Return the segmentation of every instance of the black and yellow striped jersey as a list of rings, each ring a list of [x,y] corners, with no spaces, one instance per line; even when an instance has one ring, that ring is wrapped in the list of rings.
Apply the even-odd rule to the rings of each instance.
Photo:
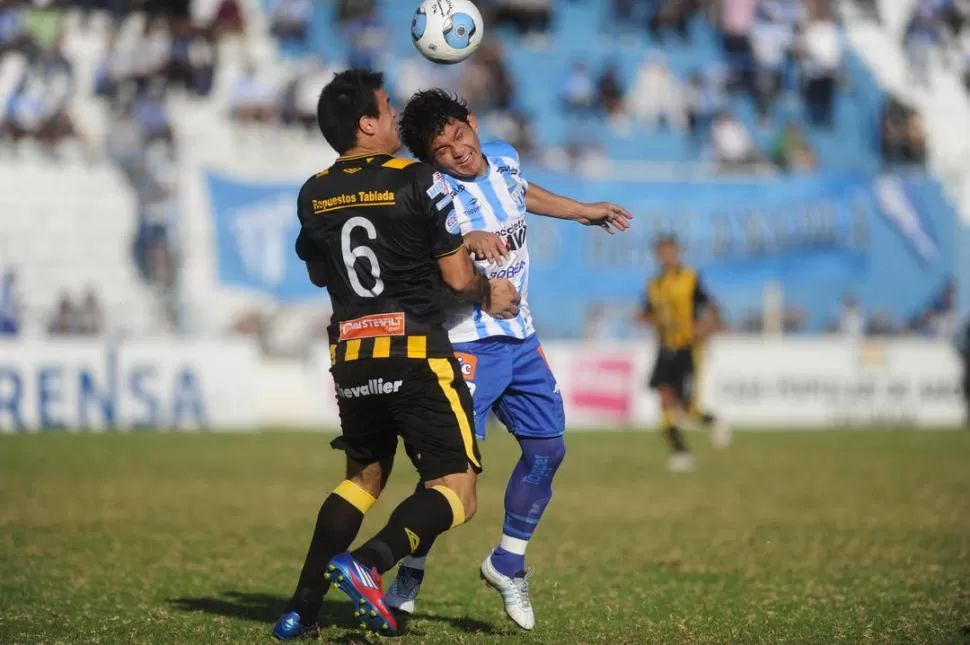
[[[670,349],[682,349],[690,347],[695,343],[694,324],[702,309],[710,303],[710,299],[697,273],[689,267],[682,266],[660,274],[649,282],[644,302],[644,315],[657,326],[663,345]]]
[[[336,360],[396,356],[418,358],[451,356],[451,347],[443,326],[447,291],[435,259],[459,251],[463,238],[446,230],[446,219],[453,210],[443,177],[427,165],[388,155],[369,155],[339,158],[333,166],[307,180],[300,192],[297,205],[301,228],[295,247],[301,260],[315,263],[324,273],[334,312],[328,332]]]

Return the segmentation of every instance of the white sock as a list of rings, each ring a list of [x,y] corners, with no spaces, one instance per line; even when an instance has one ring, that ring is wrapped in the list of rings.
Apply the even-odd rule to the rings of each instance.
[[[427,556],[418,557],[409,555],[403,558],[401,562],[401,566],[424,571]]]
[[[500,541],[500,548],[514,554],[524,556],[528,545],[528,541],[503,534]]]

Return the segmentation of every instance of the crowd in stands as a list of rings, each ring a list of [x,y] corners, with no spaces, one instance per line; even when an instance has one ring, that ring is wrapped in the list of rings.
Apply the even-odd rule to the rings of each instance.
[[[97,336],[105,331],[103,310],[96,289],[88,288],[79,300],[66,293],[62,293],[53,309],[49,312],[45,330],[49,336]],[[18,336],[24,331],[24,307],[18,283],[16,271],[8,268],[0,276],[0,338]]]
[[[959,71],[968,92],[970,92],[970,0],[917,0],[907,23],[903,36],[903,43],[909,63],[909,78],[914,85],[928,87],[932,81],[931,60],[936,55],[946,68]]]
[[[843,88],[847,51],[836,19],[845,5],[880,23],[877,0],[612,0],[602,3],[610,20],[650,40],[655,47],[627,77],[610,61],[563,60],[563,80],[554,101],[575,126],[559,145],[538,138],[533,116],[522,109],[515,75],[501,40],[487,40],[475,57],[460,66],[431,66],[414,53],[394,63],[388,79],[393,98],[399,106],[417,89],[437,85],[458,90],[493,135],[511,142],[525,159],[584,170],[603,162],[607,153],[595,139],[583,138],[584,124],[604,121],[617,136],[634,136],[635,131],[673,131],[695,146],[697,160],[710,160],[721,172],[743,172],[771,167],[782,173],[812,172],[822,167],[811,133],[831,131],[838,117],[833,105]],[[194,101],[210,101],[220,73],[220,41],[251,30],[241,0],[213,0],[216,8],[202,20],[187,0],[0,0],[0,60],[15,55],[27,61],[20,79],[0,111],[0,154],[14,154],[27,141],[53,157],[69,143],[86,155],[104,154],[121,169],[137,195],[139,228],[133,243],[133,256],[145,280],[173,303],[179,257],[177,238],[179,189],[175,167],[180,157],[180,136],[169,107],[173,94]],[[345,60],[327,60],[312,49],[315,0],[267,0],[266,26],[282,52],[297,51],[289,63],[270,66],[253,58],[233,80],[224,111],[231,122],[302,130],[316,140],[316,101],[320,89],[334,72],[348,65],[385,67],[392,37],[376,0],[332,0],[341,35],[348,43]],[[956,64],[958,51],[970,91],[970,0],[918,0],[904,38],[916,83],[928,81],[927,60],[934,52]],[[892,97],[885,102],[874,143],[886,165],[924,165],[928,152],[922,120],[915,110]],[[586,0],[481,0],[479,4],[490,31],[510,29],[541,49],[561,4]],[[97,11],[112,17],[103,54],[92,79],[81,78],[64,49],[64,13],[79,8],[87,19]],[[716,31],[718,57],[707,66],[683,73],[670,64],[664,51],[689,40],[691,23],[704,20]],[[72,100],[82,83],[88,83],[110,116],[104,142],[92,142],[72,113]],[[757,117],[752,123],[732,111],[739,97],[750,101]],[[76,319],[66,299],[57,320]],[[789,327],[797,329],[799,316],[793,312]]]

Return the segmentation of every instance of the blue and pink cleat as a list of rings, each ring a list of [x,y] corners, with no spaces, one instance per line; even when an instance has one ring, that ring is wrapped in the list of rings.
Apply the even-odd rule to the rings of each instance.
[[[347,595],[351,600],[355,608],[354,615],[360,618],[362,627],[383,635],[397,635],[398,626],[395,618],[385,602],[381,576],[375,569],[366,567],[353,558],[350,553],[345,552],[331,559],[324,577]]]

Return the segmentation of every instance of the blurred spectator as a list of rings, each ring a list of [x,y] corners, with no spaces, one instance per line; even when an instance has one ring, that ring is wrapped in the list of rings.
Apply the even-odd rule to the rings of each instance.
[[[928,87],[930,80],[930,56],[935,45],[939,43],[938,35],[939,25],[937,14],[938,6],[936,0],[917,0],[905,30],[903,41],[909,67],[909,81],[923,87]]]
[[[862,337],[866,330],[867,324],[865,316],[855,296],[846,296],[843,300],[842,310],[839,317],[838,330],[843,336],[856,339]]]
[[[18,143],[24,139],[35,139],[41,136],[41,131],[45,118],[44,94],[46,90],[42,78],[32,74],[24,73],[8,99],[0,126],[0,139],[12,142],[16,151]]]
[[[375,5],[364,15],[349,22],[343,30],[350,42],[349,57],[349,65],[353,67],[376,68],[381,66],[381,58],[388,49],[388,35]]]
[[[134,42],[128,42],[123,50],[125,55],[130,61],[130,73],[136,84],[137,91],[142,92],[162,74],[167,68],[172,47],[172,40],[166,21],[160,17],[146,19],[141,36]]]
[[[780,92],[782,85],[782,69],[790,53],[794,36],[792,26],[784,20],[783,10],[780,4],[768,2],[760,5],[751,35],[754,65],[753,96],[763,126],[767,124],[770,112]]]
[[[271,33],[281,40],[288,40],[297,42],[301,44],[307,44],[309,29],[313,14],[313,5],[311,0],[274,0],[270,8]]]
[[[322,59],[316,56],[309,56],[298,66],[297,73],[284,92],[282,103],[281,119],[285,125],[300,125],[309,133],[314,133],[317,129],[317,105],[320,91],[333,76],[336,69],[326,65]]]
[[[534,159],[537,153],[537,146],[531,120],[527,115],[515,112],[498,112],[487,118],[488,129],[495,137],[511,144],[523,159]]]
[[[30,43],[25,30],[25,10],[13,2],[0,3],[0,61],[6,53],[17,52],[27,54],[30,50]]]
[[[82,302],[76,313],[78,328],[78,333],[86,335],[98,335],[102,333],[103,329],[103,316],[99,300],[94,290],[89,288],[86,293]]]
[[[174,149],[175,141],[170,118],[165,103],[164,86],[156,84],[146,90],[134,101],[133,114],[140,130],[145,144],[161,141],[168,145],[169,149]]]
[[[805,138],[801,127],[799,123],[793,121],[788,123],[783,131],[775,140],[772,152],[772,161],[782,170],[786,172],[811,172],[817,169],[817,159],[811,147]]]
[[[964,398],[965,412],[964,423],[965,427],[970,427],[970,320],[964,326],[962,332],[957,340],[957,348],[959,353],[962,371],[962,393]]]
[[[212,20],[211,27],[214,32],[220,35],[230,35],[243,33],[245,28],[245,23],[243,13],[238,0],[221,0]]]
[[[726,98],[721,77],[715,71],[707,74],[695,73],[691,75],[684,96],[687,121],[692,140],[696,143],[700,143],[708,134],[716,116],[725,108]]]
[[[495,4],[495,13],[493,19],[496,27],[506,25],[515,28],[521,36],[532,36],[547,32],[551,21],[553,0],[499,0]]]
[[[78,319],[78,313],[68,294],[62,293],[54,313],[48,325],[48,333],[53,336],[70,335],[76,334],[79,328]]]
[[[782,328],[784,333],[789,334],[796,334],[804,331],[806,322],[806,317],[803,311],[796,309],[789,309],[784,311],[782,318]]]
[[[689,41],[688,27],[690,18],[696,11],[698,7],[698,0],[656,0],[652,3],[654,10],[648,21],[648,28],[652,38],[658,41],[662,41],[664,32],[668,29],[674,29],[683,41]]]
[[[866,329],[866,336],[887,336],[895,334],[895,329],[889,317],[884,312],[877,312],[872,317]]]
[[[616,118],[622,113],[623,105],[623,91],[619,77],[619,72],[616,64],[611,62],[604,66],[596,82],[596,104],[611,118]]]
[[[966,40],[964,53],[963,74],[963,83],[969,95],[970,93],[970,36],[964,39]]]
[[[719,22],[722,43],[725,53],[731,57],[746,56],[751,52],[750,34],[754,23],[755,11],[758,4],[757,0],[718,0]]]
[[[671,128],[681,131],[685,129],[687,122],[684,100],[679,84],[664,60],[647,59],[638,71],[631,89],[626,98],[627,109],[633,118],[655,128],[662,122]]]
[[[713,148],[716,161],[720,170],[726,172],[742,171],[759,162],[761,158],[749,133],[739,121],[726,112],[722,112],[714,121],[711,134]]]
[[[955,286],[949,281],[927,310],[926,320],[927,324],[927,331],[932,335],[939,338],[951,338],[956,334],[957,320],[955,306]]]
[[[833,107],[837,78],[840,73],[844,54],[844,44],[837,26],[824,6],[817,4],[813,6],[812,18],[808,22],[800,39],[799,50],[802,72],[804,77],[803,96],[809,121],[815,126],[829,128],[833,126]]]
[[[38,52],[50,51],[54,46],[60,35],[63,11],[54,0],[33,0],[26,11],[24,24],[27,36],[31,45],[31,50]]]
[[[173,21],[172,25],[173,35],[167,69],[167,79],[170,86],[182,88],[193,95],[204,97],[209,95],[213,86],[214,78],[216,49],[211,37],[207,32],[196,32],[189,21]]]
[[[883,23],[878,4],[878,0],[852,0],[857,10],[863,18],[873,21],[878,25],[882,25]]]
[[[563,94],[565,107],[568,112],[584,114],[589,113],[595,105],[596,97],[596,89],[595,84],[586,62],[582,60],[576,60],[572,64],[565,83]]]
[[[275,116],[275,105],[276,99],[274,89],[261,75],[254,64],[250,63],[246,66],[242,75],[236,82],[230,100],[230,108],[233,120],[242,123],[258,122],[263,123],[273,122]]]
[[[350,21],[360,18],[371,13],[376,4],[375,0],[337,0],[337,16],[338,20],[341,24],[345,24]]]
[[[0,336],[16,336],[20,331],[22,323],[22,305],[17,288],[16,273],[12,270],[7,270],[0,281]]]
[[[503,53],[500,45],[494,41],[482,45],[476,57],[464,65],[459,80],[460,93],[464,97],[472,111],[483,114],[491,110],[508,110],[512,105],[515,93],[514,82],[503,59]]]
[[[922,121],[915,111],[901,102],[896,97],[890,97],[887,101],[882,113],[880,126],[881,138],[881,150],[883,161],[888,165],[902,165],[925,164],[927,154],[925,133],[923,129]]]

